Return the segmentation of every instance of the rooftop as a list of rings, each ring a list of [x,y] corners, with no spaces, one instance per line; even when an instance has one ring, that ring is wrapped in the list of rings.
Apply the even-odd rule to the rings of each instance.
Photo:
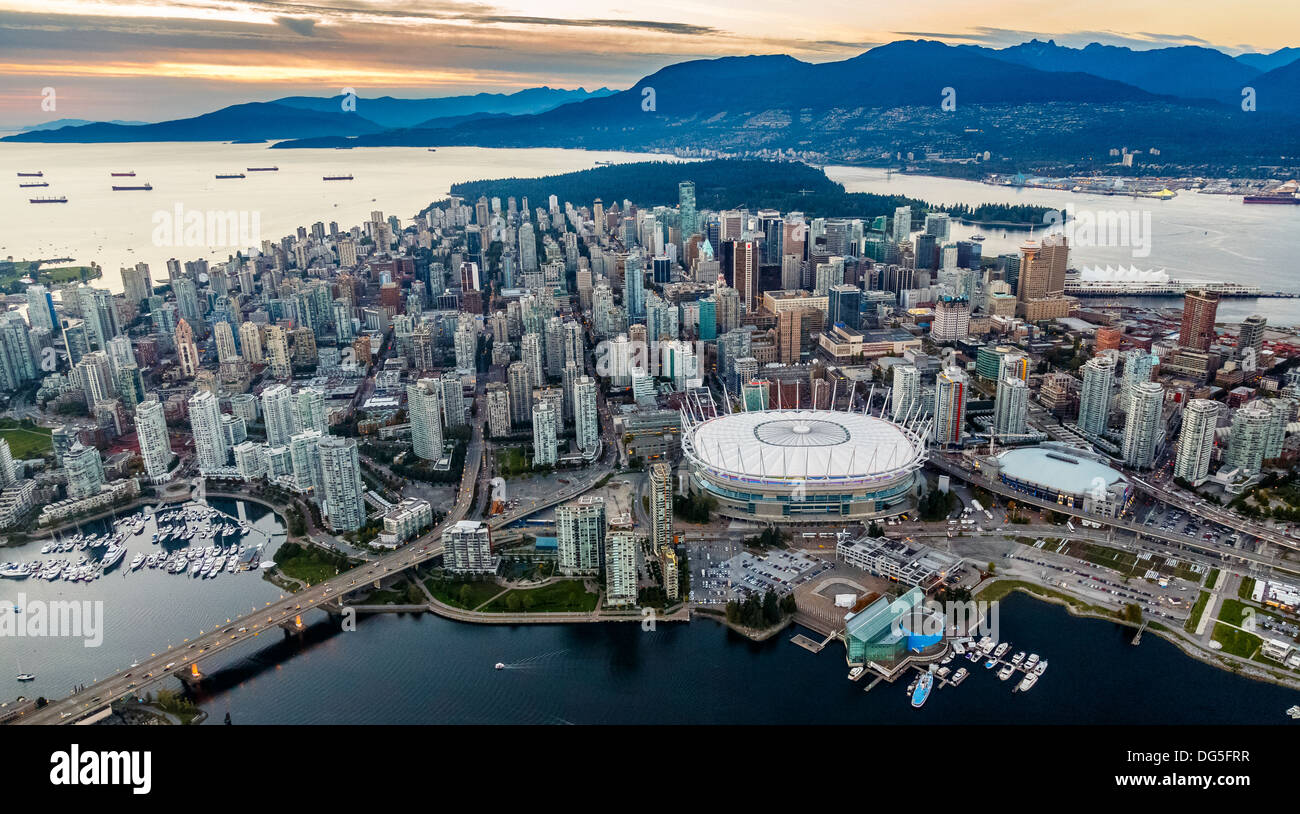
[[[1106,464],[1075,451],[1046,446],[1013,449],[1002,453],[997,458],[1003,473],[1020,480],[1075,494],[1086,492],[1100,482],[1106,487],[1126,480],[1124,475]]]

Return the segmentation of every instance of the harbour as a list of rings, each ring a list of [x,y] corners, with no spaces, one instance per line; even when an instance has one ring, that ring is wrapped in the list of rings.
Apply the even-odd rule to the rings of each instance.
[[[1016,594],[1004,600],[1000,626],[1008,642],[1032,642],[1051,650],[1052,667],[1031,691],[1015,693],[991,671],[957,658],[968,676],[934,692],[918,710],[894,692],[864,692],[863,683],[849,682],[835,649],[818,655],[775,638],[758,644],[717,624],[664,625],[647,632],[634,625],[483,626],[459,624],[427,614],[388,614],[358,617],[358,636],[341,631],[319,614],[301,635],[233,652],[205,664],[207,678],[190,691],[215,725],[228,710],[236,723],[415,723],[796,724],[915,723],[929,724],[1228,723],[1287,724],[1286,709],[1300,701],[1292,690],[1255,682],[1186,658],[1175,646],[1155,636],[1132,648],[1131,629],[1105,621],[1072,617],[1065,609]],[[1151,676],[1177,674],[1181,690],[1174,694]],[[356,693],[356,686],[384,686],[383,702]],[[525,669],[492,670],[495,663],[517,664],[543,653]]]
[[[283,590],[262,578],[262,563],[269,561],[285,538],[285,529],[277,516],[260,504],[209,496],[206,506],[168,504],[153,512],[146,508],[87,522],[74,530],[0,550],[0,560],[15,566],[28,565],[28,576],[0,578],[0,614],[9,614],[8,625],[23,622],[26,613],[13,608],[64,602],[103,603],[102,644],[86,647],[80,638],[61,637],[19,638],[0,635],[0,663],[7,673],[18,663],[35,678],[21,687],[11,683],[11,674],[0,673],[0,703],[20,695],[54,697],[69,694],[74,684],[124,668],[153,650],[184,646],[185,639],[241,610],[246,611],[282,594]],[[221,527],[237,526],[238,532],[206,538],[201,531],[209,528],[208,508]],[[242,544],[246,554],[237,555],[234,570],[227,570],[232,547],[235,553]],[[154,542],[153,536],[169,529],[175,533],[165,542]],[[167,569],[165,562],[185,561],[185,571]],[[216,548],[225,548],[220,572],[216,567]],[[176,536],[182,527],[195,530],[192,537]],[[89,572],[75,579],[69,578],[88,565]],[[201,575],[210,557],[213,566],[206,576]],[[189,576],[192,564],[199,563],[199,573]],[[168,516],[177,511],[190,513],[190,517]],[[106,560],[111,544],[118,548]],[[55,564],[64,560],[55,577]]]

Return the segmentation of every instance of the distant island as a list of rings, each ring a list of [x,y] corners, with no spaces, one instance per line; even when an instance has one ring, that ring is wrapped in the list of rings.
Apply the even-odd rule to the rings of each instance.
[[[828,178],[822,170],[800,162],[774,162],[758,160],[722,159],[687,163],[656,161],[620,164],[537,178],[509,178],[461,182],[452,185],[450,192],[472,203],[480,197],[527,197],[533,201],[546,200],[552,193],[560,200],[591,202],[598,198],[608,203],[631,197],[641,206],[677,206],[679,181],[694,181],[698,209],[772,208],[782,211],[800,211],[811,217],[850,217],[868,219],[882,215],[891,216],[898,206],[912,206],[914,219],[927,212],[948,212],[961,221],[976,224],[987,223],[1009,228],[1027,228],[1042,225],[1049,208],[1029,205],[986,203],[972,207],[964,205],[944,206],[905,196],[846,191],[843,185]]]

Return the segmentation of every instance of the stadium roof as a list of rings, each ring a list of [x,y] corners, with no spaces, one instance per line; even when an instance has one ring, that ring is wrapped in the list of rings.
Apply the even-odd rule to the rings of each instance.
[[[1106,487],[1127,479],[1122,473],[1103,463],[1081,454],[1074,454],[1061,448],[1039,447],[1027,447],[1005,451],[997,458],[1003,474],[1020,481],[1036,484],[1069,494],[1083,494],[1094,488],[1100,478]]]
[[[769,410],[737,413],[714,418],[693,426],[685,442],[694,460],[718,472],[743,479],[768,479],[847,480],[895,475],[920,463],[924,444],[914,434],[892,422],[869,415],[825,410]]]

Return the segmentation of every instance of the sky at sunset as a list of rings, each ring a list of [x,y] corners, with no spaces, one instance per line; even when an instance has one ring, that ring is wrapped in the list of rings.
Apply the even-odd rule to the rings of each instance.
[[[505,92],[546,84],[555,87],[627,87],[647,73],[685,59],[757,53],[786,53],[811,62],[842,59],[892,40],[922,38],[1002,47],[1036,37],[1078,47],[1094,41],[1143,48],[1183,44],[1212,46],[1233,54],[1300,44],[1300,4],[1253,0],[1229,4],[1217,0],[1095,0],[1085,5],[1019,0],[924,0],[918,4],[833,0],[807,4],[759,0],[663,1],[622,6],[564,0],[499,2],[324,0],[320,3],[264,0],[0,0],[0,126],[28,125],[59,118],[158,120],[188,116],[244,101],[264,101],[291,94],[333,95],[350,86],[364,96],[442,96],[484,91]],[[56,110],[42,110],[42,88],[55,89]]]

